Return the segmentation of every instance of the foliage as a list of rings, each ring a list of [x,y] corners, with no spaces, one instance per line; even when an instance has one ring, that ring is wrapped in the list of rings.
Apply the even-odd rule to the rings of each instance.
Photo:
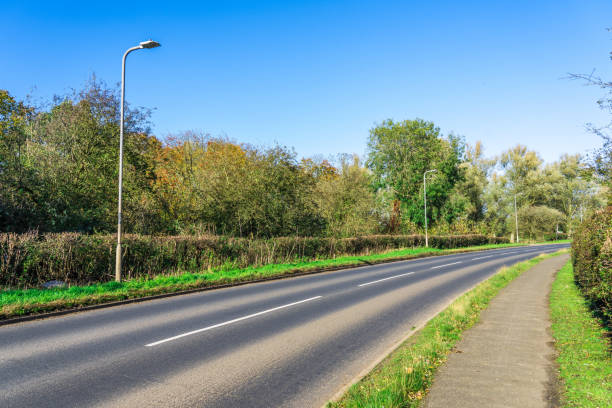
[[[585,163],[579,155],[563,155],[558,161],[544,166],[536,152],[528,150],[525,146],[518,145],[502,153],[499,159],[499,173],[493,173],[483,192],[486,210],[484,219],[493,230],[483,233],[513,234],[515,227],[514,204],[516,198],[516,205],[519,215],[519,236],[525,235],[536,238],[550,236],[557,231],[571,235],[582,217],[602,206],[604,190],[592,180],[585,176]]]
[[[263,150],[247,145],[239,145],[228,140],[190,133],[171,139],[161,151],[157,165],[158,169],[154,190],[162,203],[165,223],[171,231],[193,233],[188,228],[200,225],[205,231],[222,235],[267,237],[289,235],[321,235],[326,225],[317,210],[313,195],[316,180],[313,175],[305,171],[298,165],[295,152],[280,146]]]
[[[474,146],[466,146],[465,159],[460,165],[463,177],[457,184],[453,192],[453,196],[458,197],[457,200],[463,200],[463,216],[467,221],[477,222],[484,219],[486,207],[483,194],[488,182],[488,177],[495,162],[495,160],[485,158],[484,155],[482,143],[478,141]]]
[[[438,172],[431,176],[427,185],[428,211],[428,220],[434,220],[447,202],[450,192],[457,181],[462,178],[458,166],[462,158],[464,145],[461,139],[452,135],[447,138],[441,137],[439,129],[431,122],[417,119],[398,122],[387,120],[371,130],[368,142],[368,156],[367,165],[373,173],[375,188],[380,189],[389,189],[394,192],[395,199],[402,202],[409,220],[414,223],[424,224],[423,193],[423,175],[426,170],[434,169]],[[448,216],[452,219],[455,215],[451,212]]]
[[[563,155],[559,161],[546,166],[545,173],[547,202],[550,206],[559,210],[562,213],[565,230],[570,236],[579,223],[579,219],[584,208],[597,208],[602,207],[605,203],[603,196],[597,194],[598,186],[586,177],[586,165],[580,155]]]
[[[315,202],[327,226],[327,236],[348,237],[364,235],[375,233],[380,230],[379,219],[376,214],[377,206],[375,194],[370,188],[371,176],[367,169],[361,167],[358,156],[354,155],[351,159],[342,157],[339,172],[329,172],[323,176],[319,176],[315,188]]]
[[[544,206],[529,206],[527,207],[522,207],[518,212],[519,225],[522,226],[523,236],[531,240],[543,240],[547,237],[553,236],[559,223],[561,222],[563,217],[560,211]]]
[[[233,238],[214,236],[142,236],[127,234],[124,239],[123,268],[125,277],[129,279],[155,276],[179,271],[199,272],[222,266],[240,268],[306,259],[333,258],[343,255],[359,255],[396,249],[423,246],[424,237],[420,235],[373,235],[347,238],[285,237],[266,239]],[[47,281],[60,280],[69,284],[85,284],[93,282],[105,282],[113,279],[114,253],[117,237],[113,235],[96,235],[72,233],[24,234],[0,234],[0,287],[36,287]],[[430,236],[430,245],[435,248],[443,249],[509,242],[503,238],[494,238],[478,235],[458,236]]]
[[[602,147],[593,151],[590,156],[589,165],[591,171],[594,176],[599,179],[600,183],[607,186],[607,193],[608,205],[612,205],[612,135],[611,131],[612,127],[612,120],[609,123],[602,126],[598,126],[590,123],[586,126],[595,134],[601,137],[603,141]],[[587,75],[583,74],[571,74],[570,78],[584,81],[588,84],[601,88],[605,93],[597,102],[600,108],[606,112],[612,114],[612,81],[591,74]],[[612,61],[612,52],[610,58]]]
[[[11,224],[16,229],[24,230],[29,227],[27,219],[31,214],[29,210],[36,204],[37,198],[33,187],[39,184],[35,174],[30,167],[27,158],[27,124],[33,114],[33,109],[20,102],[16,101],[7,91],[0,90],[0,231],[7,230]]]
[[[603,205],[605,192],[600,177],[591,177],[584,157],[563,155],[559,161],[545,166],[537,153],[519,145],[494,158],[485,158],[483,144],[467,145],[461,137],[451,134],[444,137],[434,123],[419,119],[396,122],[388,120],[370,130],[366,165],[357,156],[341,155],[336,160],[300,159],[293,150],[284,146],[259,147],[191,131],[159,139],[150,132],[148,109],[127,107],[124,155],[123,224],[124,232],[148,235],[191,235],[206,234],[260,239],[284,236],[341,237],[386,233],[407,234],[424,233],[423,172],[432,169],[427,181],[428,226],[432,234],[512,236],[514,229],[514,195],[521,213],[530,213],[530,208],[545,207],[562,212],[558,231],[571,235],[581,219]],[[83,89],[54,99],[47,106],[34,108],[12,97],[7,91],[0,91],[0,232],[53,232],[110,233],[116,230],[119,117],[119,92],[92,78]],[[525,216],[519,228],[535,236],[551,236],[549,218]]]
[[[612,205],[604,209],[596,212],[582,223],[575,233],[572,244],[572,255],[574,271],[578,285],[583,294],[603,316],[609,322],[612,318]]]
[[[19,108],[29,113],[20,119],[19,126],[13,126],[13,134],[19,134],[19,142],[10,145],[10,155],[20,160],[6,160],[13,168],[0,172],[7,177],[0,183],[0,200],[4,202],[13,197],[16,189],[27,208],[11,212],[11,219],[1,223],[0,230],[17,232],[32,229],[47,231],[74,231],[93,232],[97,230],[112,230],[116,221],[116,207],[119,119],[119,98],[117,92],[110,90],[93,78],[84,90],[54,100],[53,105],[49,111],[36,111],[32,108]],[[149,112],[144,109],[128,109],[126,110],[125,159],[125,195],[127,224],[131,224],[143,195],[147,194],[154,165],[149,159],[153,156],[150,151],[159,147],[159,141],[149,134],[148,122]],[[1,116],[0,121],[3,130],[10,121]],[[10,139],[3,136],[4,143]]]

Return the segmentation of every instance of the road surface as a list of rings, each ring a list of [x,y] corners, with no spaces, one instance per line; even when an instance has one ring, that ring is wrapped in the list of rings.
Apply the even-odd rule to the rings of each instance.
[[[557,244],[491,250],[375,265],[197,293],[0,327],[0,407],[192,407],[319,407],[405,336],[434,315],[452,299],[491,275],[502,266],[528,259],[542,253],[550,253],[569,245]]]

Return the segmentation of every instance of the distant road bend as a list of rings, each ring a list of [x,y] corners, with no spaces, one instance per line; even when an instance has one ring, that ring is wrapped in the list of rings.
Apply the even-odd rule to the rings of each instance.
[[[501,267],[560,249],[569,244],[553,244],[482,251],[383,264],[203,292],[0,327],[0,407],[150,407],[319,407],[393,345],[437,312],[452,299],[493,274]]]

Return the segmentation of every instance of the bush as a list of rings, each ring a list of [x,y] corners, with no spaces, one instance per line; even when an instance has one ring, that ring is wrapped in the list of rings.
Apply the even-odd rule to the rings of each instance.
[[[589,300],[597,311],[601,313],[605,320],[609,323],[612,318],[612,205],[597,212],[583,222],[576,231],[573,237],[572,248],[572,257],[576,281],[585,297]]]
[[[521,239],[527,238],[530,240],[548,240],[551,236],[555,237],[555,228],[563,219],[561,212],[552,208],[544,206],[529,206],[519,209],[518,214]]]
[[[299,259],[333,258],[342,255],[359,255],[401,248],[424,246],[424,235],[376,235],[346,238],[289,237],[266,239],[233,238],[218,236],[160,236],[124,235],[123,246],[123,273],[126,278],[148,278],[162,274],[168,274],[180,271],[198,272],[215,267],[235,267],[258,266],[272,263],[289,262]],[[26,234],[0,234],[0,286],[18,288],[36,287],[49,280],[60,280],[70,284],[85,284],[113,280],[116,240],[116,235],[90,235],[75,233],[41,234],[30,233]],[[463,235],[459,236],[430,236],[430,246],[437,248],[452,248],[495,243],[508,243],[506,238],[487,237],[482,235]]]
[[[563,232],[558,232],[560,233],[554,233],[548,234],[544,236],[544,240],[547,241],[565,240],[569,239],[569,235],[568,234]]]

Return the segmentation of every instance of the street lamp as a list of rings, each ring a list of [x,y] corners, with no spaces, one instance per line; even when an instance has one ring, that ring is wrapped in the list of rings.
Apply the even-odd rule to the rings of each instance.
[[[520,242],[519,238],[518,219],[517,207],[516,198],[516,192],[514,195],[514,201],[515,217],[515,221],[516,237],[516,241],[514,242],[518,243]]]
[[[122,221],[122,183],[123,161],[123,145],[124,123],[125,75],[125,65],[128,54],[135,50],[155,48],[161,45],[157,42],[149,40],[140,43],[139,45],[128,49],[123,56],[122,63],[121,101],[120,112],[120,140],[119,163],[118,190],[118,215],[117,240],[116,257],[115,280],[119,283],[121,280],[121,268],[122,264],[121,245]]]
[[[427,216],[426,195],[426,177],[427,173],[431,172],[435,172],[438,170],[434,169],[432,169],[424,172],[423,178],[424,190],[424,205],[425,225],[425,243],[427,248],[428,246],[428,240],[427,221]]]

